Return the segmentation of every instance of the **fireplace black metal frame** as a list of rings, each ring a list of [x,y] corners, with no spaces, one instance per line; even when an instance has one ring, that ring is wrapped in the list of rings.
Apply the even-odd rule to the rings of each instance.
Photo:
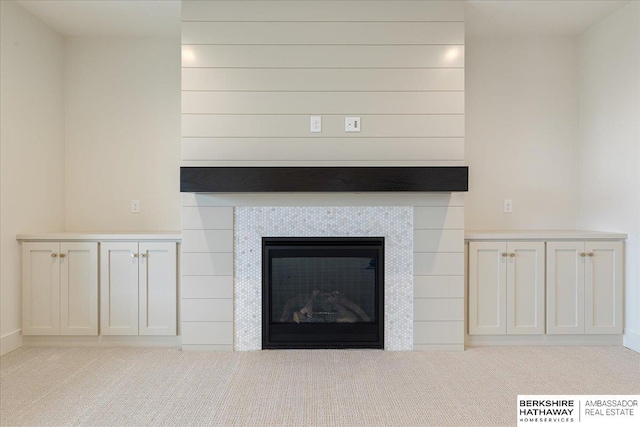
[[[334,349],[355,348],[384,349],[384,237],[263,237],[262,242],[262,327],[262,349]],[[270,261],[277,251],[302,254],[305,249],[326,250],[335,255],[336,251],[347,255],[349,250],[374,250],[376,259],[376,284],[378,288],[376,294],[376,321],[369,323],[314,323],[296,324],[272,322],[270,306],[271,296],[270,282],[271,278]]]

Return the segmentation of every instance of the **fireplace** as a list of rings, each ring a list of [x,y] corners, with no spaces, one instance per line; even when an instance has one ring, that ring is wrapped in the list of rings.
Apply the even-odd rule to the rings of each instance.
[[[262,276],[263,280],[262,305],[262,349],[320,348],[384,348],[384,237],[262,237]]]

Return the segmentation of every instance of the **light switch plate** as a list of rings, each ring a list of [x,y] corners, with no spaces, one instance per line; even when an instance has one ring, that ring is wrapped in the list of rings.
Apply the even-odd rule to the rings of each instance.
[[[320,116],[310,116],[310,132],[315,133],[320,133],[322,130],[322,117]]]
[[[345,117],[345,132],[360,132],[361,124],[361,118],[359,117]]]
[[[136,214],[140,213],[140,201],[138,200],[132,200],[131,203],[131,212],[132,214]]]

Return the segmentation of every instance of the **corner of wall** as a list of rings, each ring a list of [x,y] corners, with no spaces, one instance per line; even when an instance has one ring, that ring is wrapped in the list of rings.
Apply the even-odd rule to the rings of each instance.
[[[7,354],[21,347],[22,347],[22,339],[21,330],[19,329],[0,337],[0,356]]]
[[[640,331],[630,330],[632,329],[626,329],[623,336],[623,346],[639,353],[640,353]]]

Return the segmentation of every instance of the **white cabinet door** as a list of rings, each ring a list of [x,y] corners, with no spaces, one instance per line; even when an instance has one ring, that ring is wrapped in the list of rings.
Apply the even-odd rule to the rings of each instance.
[[[102,335],[138,335],[138,244],[127,242],[109,242],[100,244],[100,329]]]
[[[94,242],[62,242],[60,246],[60,281],[61,335],[98,335],[98,244]]]
[[[505,312],[506,302],[506,287],[507,257],[502,255],[507,252],[507,244],[503,242],[469,242],[469,335],[498,335],[507,333]]]
[[[623,301],[622,296],[622,276],[623,272],[622,261],[623,246],[621,242],[587,242],[585,246],[586,257],[585,280],[585,334],[622,334],[622,325],[623,321],[622,312]]]
[[[60,335],[60,282],[59,243],[39,242],[23,242],[22,247],[22,335]]]
[[[507,334],[544,334],[544,296],[545,274],[545,242],[507,242],[508,260],[507,266],[506,309],[507,313],[506,328]]]
[[[176,335],[177,321],[176,315],[177,305],[176,243],[142,242],[139,245],[140,258],[139,273],[139,335]]]
[[[585,304],[584,293],[585,265],[585,246],[583,242],[547,242],[547,334],[583,334],[585,330],[584,325],[584,308]]]

